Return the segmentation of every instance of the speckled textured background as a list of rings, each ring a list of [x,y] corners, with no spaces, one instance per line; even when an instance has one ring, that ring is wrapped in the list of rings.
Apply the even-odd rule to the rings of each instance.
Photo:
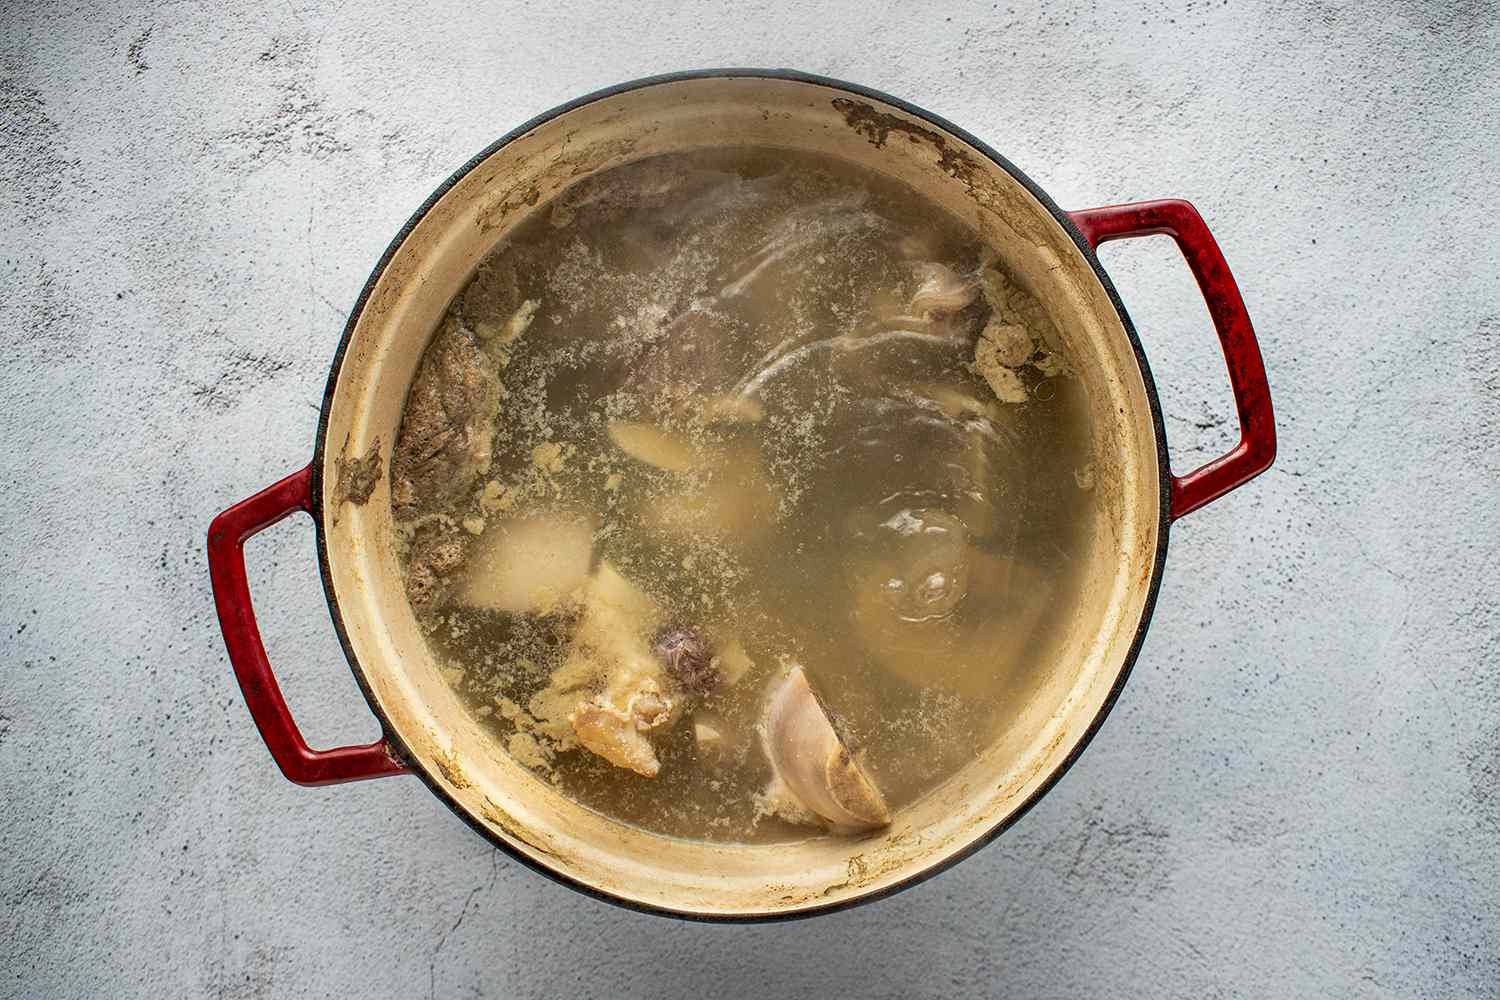
[[[0,7],[0,389],[0,566],[0,994],[18,997],[587,996],[1492,997],[1500,993],[1500,503],[1500,258],[1489,222],[1499,185],[1500,11],[1494,4],[1158,3],[1138,7],[746,3],[689,10],[654,2],[513,5],[292,2],[249,5],[23,3]],[[1118,708],[1078,766],[1013,832],[949,873],[888,901],[811,922],[746,928],[686,925],[609,908],[550,883],[495,853],[412,778],[310,791],[280,779],[233,685],[211,608],[203,536],[213,513],[307,461],[329,358],[348,307],[388,239],[446,173],[511,126],[578,93],[648,73],[712,65],[785,65],[861,82],[927,106],[992,142],[1068,207],[1160,196],[1189,197],[1206,215],[1239,278],[1263,345],[1278,408],[1282,455],[1269,475],[1178,525],[1154,627]],[[1154,363],[1179,468],[1221,450],[1235,432],[1228,392],[1201,302],[1170,243],[1152,239],[1104,251]],[[248,547],[261,622],[293,708],[315,745],[371,738],[375,728],[335,645],[317,581],[308,521],[287,521]]]

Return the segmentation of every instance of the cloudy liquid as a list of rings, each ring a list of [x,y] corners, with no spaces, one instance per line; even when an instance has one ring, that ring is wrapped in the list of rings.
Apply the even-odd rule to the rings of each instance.
[[[451,684],[495,736],[489,752],[514,754],[543,780],[596,811],[651,831],[695,839],[758,842],[818,834],[767,812],[760,796],[772,774],[756,733],[768,684],[792,662],[802,665],[895,811],[944,782],[1003,732],[1052,665],[1058,612],[1072,604],[1090,472],[1083,393],[1045,315],[970,230],[910,189],[842,161],[779,149],[672,155],[628,165],[585,180],[538,210],[489,255],[429,346],[426,395],[412,394],[395,461],[398,531],[418,618]],[[556,750],[527,709],[569,656],[580,614],[565,594],[526,611],[498,610],[472,598],[497,546],[533,516],[584,539],[583,555],[537,559],[610,566],[655,601],[665,621],[740,644],[751,666],[650,736],[661,770],[647,778],[580,747]],[[1000,326],[1010,341],[987,356],[1008,362],[998,377],[976,362],[976,347]],[[646,452],[619,428],[646,428]],[[697,722],[720,736],[709,748]]]

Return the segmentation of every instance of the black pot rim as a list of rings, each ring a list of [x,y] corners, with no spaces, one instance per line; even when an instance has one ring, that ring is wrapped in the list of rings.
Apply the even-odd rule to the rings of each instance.
[[[436,797],[480,835],[526,867],[582,894],[634,911],[700,922],[723,923],[763,923],[807,918],[874,902],[930,879],[974,854],[1018,822],[1070,769],[1094,737],[1113,708],[1135,664],[1152,617],[1161,582],[1170,533],[1170,465],[1159,397],[1142,345],[1120,297],[1091,246],[1068,215],[1031,178],[988,145],[947,120],[899,98],[860,85],[790,69],[722,68],[681,71],[636,79],[594,91],[539,114],[485,147],[438,186],[401,228],[377,262],[349,314],[333,358],[318,421],[312,465],[311,494],[319,570],[334,628],[353,676],[387,738]],[[813,84],[889,104],[962,140],[1016,179],[1061,225],[1085,257],[1121,320],[1145,385],[1158,453],[1159,503],[1158,540],[1141,617],[1121,667],[1101,707],[1073,749],[1016,809],[958,852],[884,888],[854,898],[809,908],[769,914],[708,914],[653,905],[611,894],[531,859],[494,834],[462,809],[421,765],[408,754],[379,705],[354,653],[333,587],[323,515],[324,493],[323,475],[332,402],[341,367],[359,319],[379,278],[411,231],[454,185],[499,149],[558,116],[588,104],[647,87],[706,78],[748,78],[777,79]]]

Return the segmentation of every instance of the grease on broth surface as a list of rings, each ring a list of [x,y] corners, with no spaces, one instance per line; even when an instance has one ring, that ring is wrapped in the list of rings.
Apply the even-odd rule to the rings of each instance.
[[[392,465],[392,499],[409,597],[445,675],[505,752],[588,807],[648,830],[695,839],[762,842],[875,825],[950,777],[1004,731],[1056,658],[1052,637],[1075,592],[1090,471],[1083,395],[1046,313],[974,234],[911,189],[842,161],[779,149],[683,153],[632,163],[583,180],[536,211],[492,251],[448,310],[412,384]],[[770,727],[767,714],[790,691],[804,702]],[[837,802],[821,804],[809,783],[826,783]],[[803,774],[792,759],[828,752]]]

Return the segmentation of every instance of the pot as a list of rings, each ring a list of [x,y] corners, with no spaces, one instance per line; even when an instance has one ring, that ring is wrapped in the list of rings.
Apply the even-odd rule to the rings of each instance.
[[[383,255],[350,314],[328,378],[311,464],[215,517],[208,535],[209,566],[226,646],[252,717],[286,778],[311,785],[412,773],[481,834],[524,864],[585,892],[642,909],[700,919],[762,919],[819,913],[890,894],[954,863],[1003,832],[1053,785],[1087,744],[1114,702],[1140,647],[1157,593],[1172,522],[1262,472],[1274,459],[1275,435],[1268,386],[1250,321],[1226,262],[1194,207],[1176,199],[1064,212],[1019,170],[969,134],[905,102],[852,85],[787,71],[727,70],[658,76],[591,94],[536,118],[486,149],[447,180],[412,217]],[[441,677],[407,600],[393,542],[388,465],[409,385],[437,320],[489,249],[530,210],[584,175],[652,154],[725,143],[788,147],[835,155],[910,183],[980,232],[1051,313],[1090,397],[1096,468],[1088,576],[1053,675],[1010,730],[940,788],[898,813],[889,829],[859,838],[817,837],[800,844],[739,845],[687,842],[629,827],[580,806],[500,752]],[[1101,241],[1151,234],[1172,235],[1204,294],[1225,355],[1242,435],[1232,451],[1183,476],[1171,473],[1157,393],[1131,322],[1094,252]],[[268,663],[252,610],[241,546],[248,537],[297,510],[313,515],[320,568],[333,622],[353,672],[385,734],[370,745],[312,750],[297,729]]]

